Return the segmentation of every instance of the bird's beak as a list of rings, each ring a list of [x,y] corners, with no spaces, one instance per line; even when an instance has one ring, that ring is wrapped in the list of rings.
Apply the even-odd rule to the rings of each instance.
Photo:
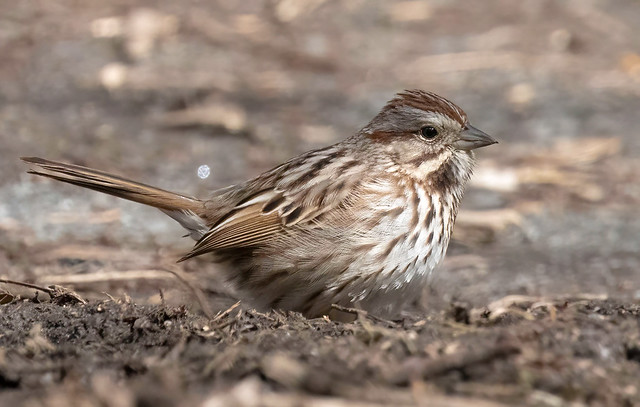
[[[460,133],[460,137],[454,143],[453,141],[453,146],[458,149],[468,151],[478,148],[498,143],[495,139],[482,131],[470,125],[467,125],[464,130]]]

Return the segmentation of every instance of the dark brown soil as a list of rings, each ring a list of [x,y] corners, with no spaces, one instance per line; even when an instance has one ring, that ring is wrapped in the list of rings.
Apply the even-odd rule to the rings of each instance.
[[[495,319],[488,311],[469,321],[470,310],[458,307],[447,313],[425,315],[412,314],[399,321],[380,321],[362,314],[357,322],[345,324],[322,319],[309,320],[295,314],[234,309],[224,317],[208,320],[179,307],[138,305],[112,300],[64,306],[24,301],[4,305],[1,323],[5,330],[0,338],[0,381],[5,405],[27,399],[46,405],[68,393],[93,405],[115,405],[111,399],[126,400],[127,405],[192,405],[206,400],[237,405],[268,395],[290,395],[290,402],[328,396],[346,400],[397,405],[411,404],[434,397],[442,406],[485,398],[508,404],[554,405],[574,401],[603,405],[634,405],[640,401],[636,392],[640,370],[640,339],[638,333],[640,306],[611,301],[569,299],[560,303],[548,303],[529,312],[517,305]]]

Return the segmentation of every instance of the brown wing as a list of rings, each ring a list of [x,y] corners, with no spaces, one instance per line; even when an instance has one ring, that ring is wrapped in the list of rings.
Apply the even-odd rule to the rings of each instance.
[[[358,177],[349,176],[349,171],[354,165],[347,167],[342,162],[339,169],[333,164],[337,157],[323,150],[322,154],[301,157],[298,162],[299,170],[285,169],[281,167],[249,184],[245,188],[259,192],[245,195],[231,210],[215,222],[207,233],[197,242],[192,251],[183,257],[180,261],[206,253],[224,249],[256,247],[301,224],[313,221],[323,214],[348,205],[351,196],[357,193],[356,185],[359,181]]]

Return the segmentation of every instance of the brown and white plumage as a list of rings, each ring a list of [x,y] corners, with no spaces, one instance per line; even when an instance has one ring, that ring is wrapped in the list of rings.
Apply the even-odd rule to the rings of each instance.
[[[227,276],[254,305],[296,310],[311,316],[327,314],[332,303],[348,306],[356,305],[375,311],[395,312],[403,303],[419,295],[427,278],[444,256],[465,184],[471,175],[473,164],[472,149],[494,143],[493,139],[469,125],[467,117],[459,107],[435,94],[421,91],[406,91],[393,98],[368,125],[355,135],[335,145],[303,154],[247,182],[216,191],[205,200],[178,195],[91,169],[34,158],[23,159],[35,165],[31,172],[157,207],[182,224],[198,242],[181,260],[209,253],[227,266]]]

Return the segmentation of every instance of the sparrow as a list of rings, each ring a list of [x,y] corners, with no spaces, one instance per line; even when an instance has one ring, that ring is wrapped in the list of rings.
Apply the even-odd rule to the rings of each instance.
[[[255,307],[298,311],[309,317],[329,315],[332,304],[360,308],[383,316],[400,312],[404,304],[419,297],[433,272],[445,255],[465,186],[472,175],[475,149],[497,143],[494,138],[472,126],[463,110],[445,98],[423,90],[409,90],[399,93],[359,132],[333,145],[304,153],[246,182],[212,191],[208,197],[201,199],[168,191],[95,169],[33,157],[22,157],[31,166],[30,173],[91,189],[157,208],[178,222],[197,243],[178,262],[206,254],[222,265],[222,272],[243,298]]]

